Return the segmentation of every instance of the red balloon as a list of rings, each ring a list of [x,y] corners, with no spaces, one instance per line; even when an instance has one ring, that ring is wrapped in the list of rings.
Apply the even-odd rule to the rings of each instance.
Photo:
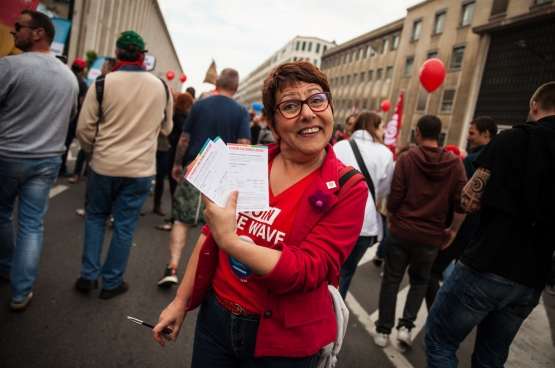
[[[187,76],[183,73],[181,73],[180,78],[181,83],[183,83],[187,80]]]
[[[432,58],[423,63],[420,69],[420,76],[419,74],[420,81],[423,87],[430,93],[437,89],[443,82],[445,78],[446,72],[445,66],[442,61],[436,58]]]
[[[175,74],[173,70],[168,70],[166,73],[166,78],[171,81],[175,76]]]
[[[391,105],[391,104],[389,100],[385,100],[381,103],[381,107],[384,112],[386,112],[390,109]]]

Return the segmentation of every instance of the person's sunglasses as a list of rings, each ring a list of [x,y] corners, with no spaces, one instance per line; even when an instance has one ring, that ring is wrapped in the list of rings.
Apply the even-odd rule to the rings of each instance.
[[[323,111],[328,108],[331,98],[331,92],[320,92],[313,95],[302,101],[298,100],[290,100],[279,103],[276,107],[276,111],[277,109],[285,119],[292,119],[298,117],[301,113],[303,104],[305,104],[314,112],[319,112]]]
[[[24,25],[18,24],[20,23],[15,23],[14,27],[16,32],[18,32],[22,29],[20,28],[24,28],[37,29],[41,27],[36,27]]]

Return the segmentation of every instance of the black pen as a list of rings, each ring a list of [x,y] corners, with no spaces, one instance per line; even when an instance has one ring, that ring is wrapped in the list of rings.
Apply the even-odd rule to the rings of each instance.
[[[151,329],[155,327],[154,325],[148,323],[132,317],[128,316],[127,318],[132,321],[138,324],[151,328]],[[166,328],[165,327],[162,331],[164,334],[171,335],[172,331]]]

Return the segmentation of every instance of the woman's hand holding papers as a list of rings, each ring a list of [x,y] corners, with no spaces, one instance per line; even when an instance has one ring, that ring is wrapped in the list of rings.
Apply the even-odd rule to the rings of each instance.
[[[236,233],[237,229],[236,218],[236,211],[238,195],[238,191],[231,191],[227,204],[225,208],[219,206],[203,194],[202,197],[206,205],[204,215],[211,232],[218,246],[227,253],[229,253],[229,249],[238,242],[242,242]]]

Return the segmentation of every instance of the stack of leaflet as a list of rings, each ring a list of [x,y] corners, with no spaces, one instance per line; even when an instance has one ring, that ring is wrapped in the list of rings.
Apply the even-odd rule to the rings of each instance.
[[[269,209],[268,168],[268,148],[264,146],[257,146],[233,144],[225,144],[219,137],[214,140],[208,139],[196,158],[188,167],[185,178],[202,193],[219,206],[226,207],[230,193],[234,190],[238,190],[239,194],[237,206],[237,212],[264,211]]]

